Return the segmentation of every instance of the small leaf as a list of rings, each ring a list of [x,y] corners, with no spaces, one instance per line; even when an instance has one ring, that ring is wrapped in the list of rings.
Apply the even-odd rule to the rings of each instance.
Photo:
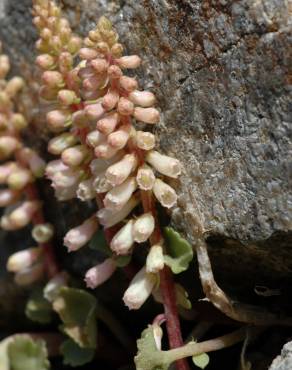
[[[203,369],[208,365],[210,360],[208,355],[207,353],[203,353],[192,357],[192,360],[195,365],[200,368]]]
[[[26,316],[31,320],[42,324],[46,324],[50,322],[52,318],[52,313],[53,313],[51,304],[44,298],[43,294],[43,290],[39,288],[36,288],[32,293],[26,304],[25,311]]]
[[[89,348],[82,348],[72,340],[68,338],[61,346],[61,350],[60,348],[61,353],[63,356],[63,361],[64,365],[69,365],[73,367],[81,366],[93,360],[95,353],[95,349]]]
[[[186,309],[191,309],[192,307],[192,305],[189,299],[188,298],[188,294],[186,290],[180,284],[176,283],[175,286],[176,300],[177,304]]]
[[[180,234],[170,227],[164,228],[164,233],[167,249],[169,255],[164,256],[165,262],[171,269],[173,273],[178,274],[186,270],[193,258],[193,250],[190,244],[184,239],[180,235]]]
[[[59,315],[64,324],[62,330],[82,348],[96,348],[96,342],[97,331],[96,326],[96,298],[92,295],[84,290],[65,287],[61,287],[59,296],[53,303],[53,308]]]
[[[34,340],[28,336],[23,336],[19,335],[21,336],[16,336],[14,340],[9,343],[8,348],[8,353],[10,364],[10,370],[48,370],[50,367],[46,346],[44,340]]]

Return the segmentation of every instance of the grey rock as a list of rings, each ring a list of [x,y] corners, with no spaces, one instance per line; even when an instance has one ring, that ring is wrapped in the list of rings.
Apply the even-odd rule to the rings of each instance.
[[[292,367],[292,342],[287,342],[283,347],[280,355],[276,357],[269,368],[269,370],[290,370]]]

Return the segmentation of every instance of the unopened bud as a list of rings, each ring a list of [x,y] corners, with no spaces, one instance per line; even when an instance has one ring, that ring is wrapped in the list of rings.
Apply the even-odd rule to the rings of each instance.
[[[98,223],[95,217],[91,217],[83,222],[82,224],[68,231],[64,238],[64,244],[68,249],[69,252],[75,251],[79,249],[89,242],[89,241],[92,237],[98,228]]]
[[[7,84],[5,88],[5,90],[6,94],[10,97],[14,97],[24,86],[24,82],[23,78],[19,77],[13,77]]]
[[[108,74],[110,78],[116,80],[121,78],[123,74],[123,73],[119,67],[115,65],[111,65],[108,69]]]
[[[157,109],[153,108],[144,108],[136,107],[134,110],[134,116],[136,120],[141,121],[145,123],[152,124],[158,123],[160,119],[160,115]]]
[[[117,110],[119,114],[124,115],[131,115],[134,111],[134,105],[129,99],[122,97],[121,97],[118,103],[118,105]]]
[[[90,59],[95,59],[98,55],[97,51],[91,48],[81,48],[79,51],[79,56],[81,59],[92,60]]]
[[[126,68],[133,69],[139,67],[141,63],[141,59],[139,56],[135,55],[130,55],[132,56],[124,56],[120,58],[116,59],[117,64],[122,68]]]
[[[164,265],[164,262],[163,249],[161,245],[153,245],[150,249],[150,250],[147,256],[146,263],[146,271],[149,273],[156,273],[163,269]]]
[[[70,111],[64,110],[54,110],[47,113],[47,119],[48,125],[51,131],[56,132],[60,131],[64,129],[72,123],[71,119],[71,115]]]
[[[57,155],[61,154],[64,150],[72,146],[77,143],[78,139],[76,135],[74,135],[71,133],[64,133],[60,135],[51,139],[48,144],[48,151],[52,154]]]
[[[79,37],[75,36],[72,36],[69,41],[67,45],[67,51],[73,55],[77,53],[81,47],[82,43],[82,41]]]
[[[111,241],[110,246],[111,249],[118,255],[124,255],[128,254],[134,243],[133,232],[133,226],[134,222],[135,221],[131,220],[117,232]]]
[[[66,73],[72,69],[73,63],[73,59],[72,55],[68,52],[62,52],[59,57],[59,69],[62,74]]]
[[[99,130],[93,130],[95,131],[91,131],[88,135],[87,133],[86,139],[86,143],[90,146],[94,148],[98,145],[105,142],[106,138]]]
[[[0,184],[3,184],[7,182],[8,178],[12,173],[18,169],[18,167],[16,163],[14,162],[8,162],[4,163],[6,164],[0,165]]]
[[[117,113],[111,113],[106,116],[98,121],[96,126],[99,131],[105,135],[107,135],[114,131],[118,123],[118,118],[119,118]]]
[[[61,104],[67,106],[74,104],[78,104],[80,101],[80,100],[76,95],[74,91],[70,90],[60,90],[58,93],[58,99]]]
[[[4,159],[12,155],[15,151],[21,147],[21,144],[17,138],[10,136],[4,136],[0,137],[0,158]]]
[[[136,91],[132,91],[129,95],[129,99],[136,105],[143,107],[151,107],[155,102],[155,97],[153,93],[146,91],[142,91],[134,90]]]
[[[135,178],[131,177],[133,178],[128,178],[125,182],[120,185],[117,186],[110,190],[106,195],[104,199],[104,204],[106,208],[111,210],[113,211],[117,211],[121,209],[128,201],[137,187],[137,184]]]
[[[99,74],[106,72],[106,71],[108,67],[108,62],[104,59],[102,59],[98,58],[100,59],[95,59],[91,61],[90,65],[94,68],[95,72]]]
[[[109,90],[107,94],[103,97],[102,101],[102,105],[105,110],[108,111],[112,110],[115,107],[119,100],[119,96],[118,91],[114,90]]]
[[[34,240],[38,243],[46,243],[50,240],[51,240],[54,234],[54,226],[48,223],[43,223],[45,224],[38,224],[33,227],[32,232],[32,236]]]
[[[152,189],[155,181],[155,176],[151,168],[148,166],[144,164],[143,166],[139,167],[136,178],[138,185],[141,190],[147,191]]]
[[[10,66],[9,57],[6,55],[0,55],[0,79],[4,79],[9,71],[10,70]]]
[[[109,47],[107,43],[105,42],[98,42],[96,45],[96,51],[97,49],[98,53],[103,54],[108,54],[109,50]]]
[[[11,123],[14,129],[18,131],[19,131],[27,127],[28,124],[27,121],[23,115],[19,113],[14,113],[11,118]]]
[[[40,206],[40,202],[36,201],[25,201],[17,208],[13,210],[10,214],[6,215],[4,215],[1,219],[1,227],[5,230],[17,230],[22,228],[29,224],[32,220],[34,213],[38,210]]]
[[[133,78],[126,76],[121,76],[120,80],[119,81],[120,85],[122,89],[128,92],[131,92],[137,89],[138,85],[137,81]]]
[[[134,224],[133,232],[134,240],[139,243],[145,242],[150,237],[154,230],[155,225],[155,221],[154,218],[151,213],[146,213],[138,217]]]
[[[32,173],[35,177],[41,177],[43,176],[45,171],[46,163],[35,151],[27,147],[26,148],[22,148],[19,153],[19,154],[23,161],[27,162],[26,163],[29,167]]]
[[[64,86],[64,82],[63,77],[61,73],[56,71],[45,71],[42,76],[43,83],[47,86],[51,87],[52,88],[56,87],[60,87]]]
[[[19,168],[15,170],[8,176],[7,181],[8,186],[12,189],[16,190],[20,190],[33,181],[33,176],[30,170],[23,168]]]
[[[117,153],[118,149],[114,148],[110,145],[107,143],[102,143],[95,148],[94,152],[96,157],[101,158],[107,159],[112,157]]]
[[[55,64],[55,60],[54,59],[51,55],[47,54],[43,54],[38,56],[37,56],[36,60],[36,64],[42,69],[44,70],[48,70],[54,67]]]
[[[111,146],[117,149],[121,149],[124,148],[127,143],[130,136],[131,125],[127,124],[120,126],[118,130],[110,134],[107,141]]]
[[[160,202],[163,207],[170,208],[176,204],[177,199],[177,195],[173,188],[172,188],[161,180],[160,179],[156,179],[153,188],[153,192],[158,201]]]
[[[65,149],[62,153],[61,158],[64,164],[70,167],[79,166],[87,157],[89,153],[88,148],[84,145],[76,145],[76,146]]]
[[[106,281],[112,276],[115,271],[117,267],[115,261],[110,258],[108,258],[103,262],[89,269],[86,273],[85,278],[86,286],[89,288],[94,289],[98,286],[102,284]]]
[[[106,176],[109,182],[114,186],[119,185],[126,180],[132,171],[136,168],[138,161],[137,162],[137,157],[133,154],[128,154],[123,157],[123,159],[112,165],[108,168],[106,172]]]
[[[22,250],[11,255],[8,260],[6,265],[7,271],[16,273],[29,267],[37,261],[41,255],[42,251],[43,250],[39,247],[32,247],[34,248],[30,248],[23,250]]]
[[[87,117],[91,120],[97,120],[101,118],[105,112],[104,108],[103,108],[101,103],[98,103],[94,104],[90,104],[86,106],[85,111]]]
[[[146,159],[146,161],[160,173],[169,177],[176,178],[180,175],[181,171],[181,165],[179,161],[177,159],[163,155],[156,151],[151,151],[147,154]]]
[[[111,53],[113,56],[113,57],[117,58],[121,57],[122,53],[123,53],[124,49],[122,45],[123,44],[118,43],[114,43],[114,44],[111,48]],[[122,69],[122,66],[121,67]]]

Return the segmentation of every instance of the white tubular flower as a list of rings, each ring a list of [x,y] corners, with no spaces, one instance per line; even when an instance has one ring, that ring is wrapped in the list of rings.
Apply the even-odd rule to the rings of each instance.
[[[163,269],[164,265],[164,262],[163,249],[161,245],[153,245],[150,249],[150,250],[147,256],[146,263],[146,271],[149,273],[156,273]]]
[[[65,149],[62,153],[61,158],[64,164],[70,167],[77,166],[81,165],[83,161],[88,157],[89,152],[86,146],[82,145],[76,145],[76,146]]]
[[[156,283],[156,275],[147,273],[144,266],[136,275],[131,282],[129,286],[125,292],[123,298],[124,304],[130,309],[139,309],[149,297]]]
[[[126,180],[132,171],[136,168],[138,161],[137,162],[137,157],[133,154],[128,154],[123,157],[124,158],[108,168],[106,172],[106,176],[109,182],[114,186],[119,185]]]
[[[0,190],[0,207],[5,207],[12,204],[18,200],[20,196],[20,192],[10,189],[2,189],[4,190]]]
[[[135,221],[131,220],[126,223],[115,235],[112,240],[110,244],[110,248],[118,255],[124,255],[128,254],[134,243],[133,232],[133,228],[134,222]]]
[[[129,94],[129,99],[136,105],[143,107],[152,107],[155,102],[155,97],[153,93],[146,91],[141,91],[135,90]]]
[[[153,188],[153,192],[158,201],[160,202],[163,207],[170,208],[176,204],[177,200],[177,195],[173,188],[159,179],[156,179]]]
[[[29,285],[38,281],[42,279],[44,274],[44,265],[41,261],[25,269],[20,271],[15,274],[14,279],[15,283],[20,286],[24,286]]]
[[[169,177],[176,178],[181,174],[181,164],[177,159],[164,155],[163,155],[156,151],[150,151],[146,156],[146,161],[160,173]]]
[[[108,159],[116,155],[118,151],[118,149],[113,147],[107,143],[102,143],[95,148],[94,152],[96,157],[106,159]]]
[[[155,177],[154,173],[150,167],[144,164],[143,166],[139,167],[136,178],[138,185],[141,190],[146,190],[144,191],[150,190],[152,189],[155,181]]]
[[[120,151],[114,156],[108,159],[95,159],[91,161],[90,165],[90,169],[93,175],[97,175],[104,171],[110,166],[118,161],[123,157],[124,153],[123,151]]]
[[[99,131],[98,130],[94,130],[87,134],[86,139],[86,143],[93,148],[94,148],[98,145],[105,142],[106,140],[106,136]]]
[[[154,218],[151,213],[146,213],[137,218],[137,219],[134,224],[133,231],[133,236],[135,241],[139,243],[145,242],[150,237],[154,230],[155,225],[155,221]]]
[[[115,187],[109,191],[106,195],[104,199],[104,202],[105,208],[109,209],[113,211],[117,211],[121,209],[128,201],[137,187],[137,183],[135,178],[131,177],[133,178],[128,178],[125,182],[120,185]]]
[[[131,126],[126,124],[124,125],[122,125],[118,130],[114,132],[109,135],[107,140],[109,145],[110,144],[113,147],[117,149],[121,149],[126,145],[128,140],[130,136],[130,132]]]
[[[139,203],[139,199],[135,196],[133,195],[125,205],[118,211],[114,211],[104,208],[98,211],[97,213],[97,217],[100,223],[101,224],[106,228],[113,226],[118,223],[125,219],[129,214],[137,205]]]
[[[48,149],[49,153],[56,155],[60,155],[64,150],[76,144],[78,140],[77,136],[72,134],[73,133],[64,133],[60,135],[51,139],[48,144]]]
[[[30,170],[29,170],[25,168],[17,168],[8,176],[7,181],[8,186],[12,189],[16,190],[20,190],[33,181],[33,176]]]
[[[68,169],[68,166],[64,165],[62,161],[60,160],[53,160],[48,163],[46,167],[46,173],[45,171],[46,176],[50,179],[56,172],[63,171]]]
[[[59,188],[68,188],[73,187],[78,185],[81,174],[82,176],[82,172],[81,170],[77,170],[71,169],[65,165],[65,169],[60,170],[49,176],[48,176],[51,181],[52,181],[52,185],[56,190]],[[48,174],[48,171],[45,172]]]
[[[83,222],[82,224],[72,229],[67,232],[64,238],[64,244],[68,249],[69,252],[78,250],[79,249],[85,245],[92,237],[98,228],[98,223],[95,217],[91,217]]]
[[[136,120],[141,121],[145,123],[152,124],[158,123],[160,119],[160,115],[158,110],[154,108],[144,108],[136,107],[134,110],[134,114],[133,114]]]
[[[37,211],[41,204],[39,201],[24,201],[20,206],[15,209],[8,215],[4,215],[1,219],[1,227],[5,230],[17,230],[24,227],[30,223],[35,212]]]
[[[139,131],[137,131],[136,134],[136,144],[140,149],[148,151],[149,150],[153,149],[155,146],[155,135],[149,132]]]
[[[29,267],[37,261],[41,255],[42,251],[40,247],[32,247],[34,248],[29,248],[15,253],[10,256],[8,260],[6,265],[7,271],[16,273]]]
[[[104,172],[98,174],[94,179],[93,184],[94,191],[97,193],[103,193],[107,192],[112,189],[112,185],[109,182],[105,176],[105,171],[102,171]]]
[[[115,271],[117,267],[115,262],[113,259],[109,258],[103,262],[89,269],[86,273],[85,278],[86,286],[89,288],[93,289],[102,284],[106,281],[112,276]]]
[[[48,223],[43,223],[45,224],[38,224],[33,227],[32,234],[33,239],[38,243],[45,243],[52,239],[52,238],[54,234],[54,226]]]
[[[76,191],[77,198],[83,201],[87,201],[95,198],[96,194],[95,195],[95,190],[93,184],[93,178],[90,178],[86,180],[80,182],[78,186],[77,193]]]

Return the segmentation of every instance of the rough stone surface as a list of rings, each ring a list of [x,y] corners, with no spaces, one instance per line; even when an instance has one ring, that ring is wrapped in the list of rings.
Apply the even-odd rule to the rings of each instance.
[[[292,367],[292,342],[287,342],[289,343],[285,344],[281,352],[281,355],[277,356],[270,366],[269,370],[290,370]]]

